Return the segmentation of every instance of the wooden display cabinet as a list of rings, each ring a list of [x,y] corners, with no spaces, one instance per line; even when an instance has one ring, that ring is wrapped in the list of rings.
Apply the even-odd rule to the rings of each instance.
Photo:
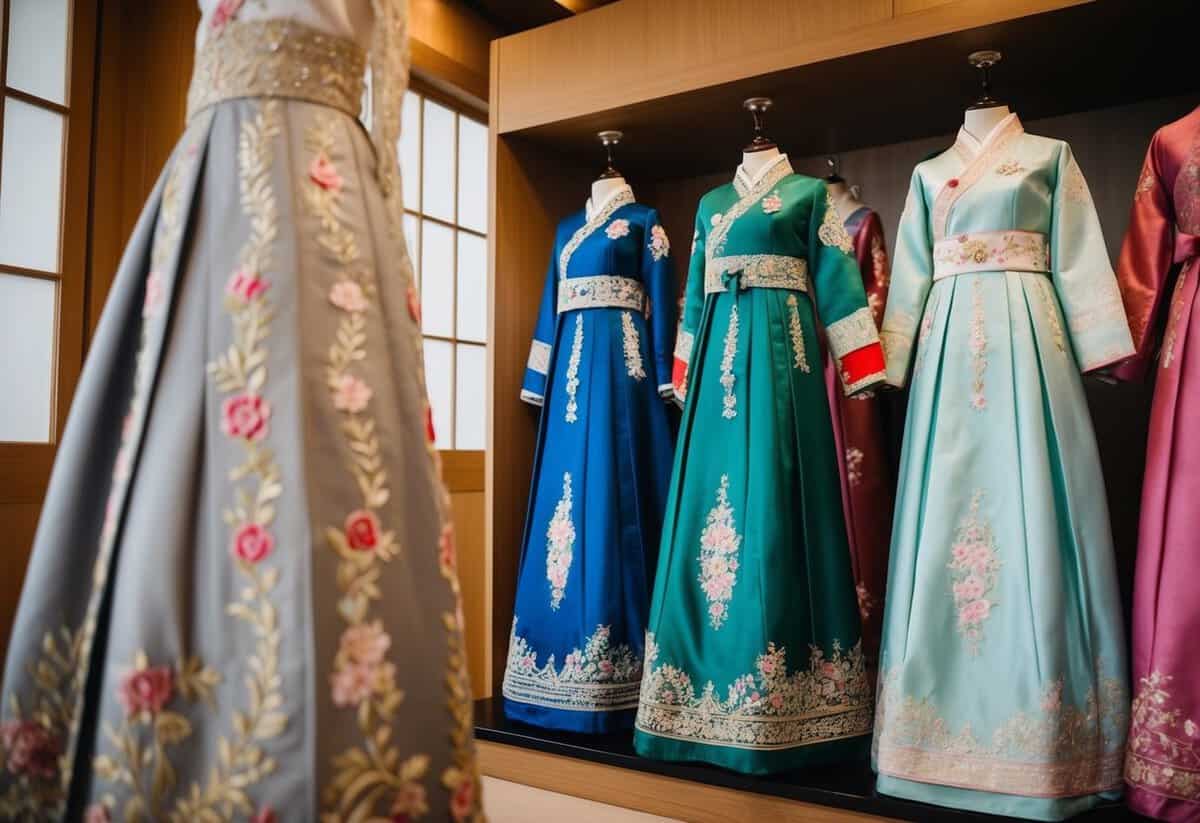
[[[604,159],[594,133],[611,127],[625,131],[617,162],[641,201],[658,208],[676,249],[676,276],[683,278],[696,201],[702,193],[731,178],[751,128],[740,101],[756,94],[775,98],[766,131],[791,157],[798,171],[818,175],[820,155],[838,152],[846,176],[865,185],[865,197],[882,215],[890,244],[912,167],[928,153],[947,147],[967,105],[978,95],[978,80],[964,58],[978,48],[999,48],[1005,60],[993,73],[997,95],[1011,103],[1031,132],[1069,139],[1087,175],[1115,258],[1145,148],[1153,129],[1200,103],[1200,80],[1191,66],[1200,11],[1191,0],[1020,0],[622,0],[567,20],[494,41],[491,53],[489,287],[491,333],[486,507],[487,611],[490,619],[487,661],[492,691],[498,698],[505,661],[539,410],[521,404],[518,398],[556,222],[581,206]],[[1125,592],[1130,587],[1143,447],[1149,403],[1147,387],[1088,386],[1104,463]],[[572,793],[571,787],[544,780],[534,784]],[[654,812],[652,803],[625,803]]]

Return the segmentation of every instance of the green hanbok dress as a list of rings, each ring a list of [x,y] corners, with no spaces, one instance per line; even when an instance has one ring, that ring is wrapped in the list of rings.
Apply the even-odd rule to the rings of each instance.
[[[860,643],[861,628],[842,512],[836,457],[816,326],[819,314],[847,394],[868,390],[884,379],[883,355],[848,236],[822,181],[794,174],[784,154],[754,179],[741,168],[733,182],[707,193],[700,201],[673,377],[675,393],[684,406],[648,629],[635,746],[641,755],[659,759],[704,761],[747,773],[775,772],[863,752],[872,722],[872,694]]]

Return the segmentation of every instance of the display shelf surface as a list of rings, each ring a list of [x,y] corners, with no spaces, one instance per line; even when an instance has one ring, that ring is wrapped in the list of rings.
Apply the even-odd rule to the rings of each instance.
[[[550,731],[512,721],[504,717],[499,699],[484,699],[475,703],[476,736],[480,740],[529,749],[545,753],[715,786],[896,819],[929,823],[996,823],[1013,819],[938,807],[874,794],[874,773],[865,760],[849,764],[816,768],[768,777],[749,776],[706,765],[655,761],[640,757],[632,750],[631,734],[587,735]],[[1073,818],[1077,823],[1127,823],[1144,820],[1116,803]]]
[[[507,132],[532,140],[544,150],[594,164],[598,156],[595,134],[600,129],[621,129],[626,135],[618,154],[620,169],[633,178],[660,181],[726,169],[730,147],[746,143],[751,122],[740,106],[745,97],[766,95],[776,102],[767,119],[769,135],[797,155],[841,152],[917,139],[954,131],[962,121],[962,111],[979,93],[979,78],[966,63],[966,54],[981,48],[1000,48],[1005,58],[993,73],[995,95],[1013,106],[1027,120],[1114,106],[1134,101],[1200,91],[1193,65],[1195,53],[1191,40],[1200,21],[1200,11],[1192,0],[1099,0],[1081,5],[845,56]]]

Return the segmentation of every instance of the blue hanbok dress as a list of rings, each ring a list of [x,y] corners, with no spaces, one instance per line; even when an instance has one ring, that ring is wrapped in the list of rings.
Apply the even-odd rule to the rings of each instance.
[[[510,718],[541,726],[591,734],[631,727],[640,689],[651,571],[660,537],[673,451],[665,400],[670,397],[673,341],[676,324],[676,289],[667,238],[655,210],[635,202],[627,185],[605,199],[563,220],[558,228],[521,394],[522,399],[542,408],[503,690],[505,712]]]
[[[1013,114],[981,141],[962,131],[953,148],[917,166],[900,225],[883,328],[889,383],[911,385],[887,585],[874,748],[879,792],[936,804],[1026,818],[1056,821],[1119,794],[1129,710],[1125,643],[1104,484],[1080,374],[1121,360],[1132,352],[1130,332],[1088,187],[1067,143],[1027,134]]]

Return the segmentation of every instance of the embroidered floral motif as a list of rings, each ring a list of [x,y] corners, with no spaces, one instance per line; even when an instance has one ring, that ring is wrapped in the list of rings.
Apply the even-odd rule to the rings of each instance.
[[[227,296],[234,301],[244,303],[251,302],[270,288],[270,282],[256,272],[240,267],[234,271],[226,285]]]
[[[534,339],[531,344],[530,353],[527,362],[527,368],[539,374],[548,375],[551,350],[551,345]]]
[[[956,140],[954,146],[965,166],[959,176],[950,178],[940,187],[933,202],[929,221],[935,241],[940,241],[946,236],[949,214],[955,203],[981,179],[1004,153],[1011,141],[1024,133],[1023,127],[1018,119],[1014,116],[998,130],[988,144],[976,155],[973,148],[966,147],[961,136]]]
[[[976,410],[983,410],[987,407],[984,378],[987,366],[987,342],[985,323],[983,291],[983,281],[977,278],[972,282],[972,316],[969,332],[969,348],[972,358],[973,379],[970,406]]]
[[[793,294],[789,294],[786,302],[789,313],[789,332],[792,344],[794,358],[793,367],[799,369],[805,373],[810,373],[811,370],[806,358],[806,353],[803,335],[803,329],[798,309],[798,298]]]
[[[1132,702],[1132,718],[1125,767],[1125,777],[1130,784],[1157,795],[1190,801],[1200,801],[1200,727],[1190,718],[1185,718],[1182,709],[1174,705],[1171,682],[1174,677],[1153,670],[1148,676],[1139,679],[1138,690]]]
[[[927,356],[927,347],[926,342],[932,329],[941,298],[940,293],[935,290],[926,305],[922,318],[918,334],[918,350],[915,370],[919,373],[922,369],[925,360]]]
[[[561,278],[566,279],[569,261],[581,244],[595,231],[606,223],[618,209],[634,202],[632,191],[628,188],[624,188],[611,197],[601,209],[588,217],[583,226],[576,230],[561,251],[559,257],[559,272]]]
[[[734,393],[735,379],[733,371],[733,362],[737,351],[739,323],[737,308],[736,304],[731,307],[721,363],[720,382],[724,391],[722,417],[731,420],[736,417],[736,397]]]
[[[991,595],[998,581],[1001,562],[998,556],[996,540],[991,525],[979,515],[984,492],[977,490],[973,494],[968,512],[959,524],[951,550],[951,558],[947,565],[952,573],[952,592],[957,613],[956,629],[963,637],[969,652],[973,655],[979,654],[983,636],[983,625],[997,605]]]
[[[1026,171],[1026,169],[1018,160],[1010,159],[998,165],[995,169],[995,174],[1003,176],[1011,176]]]
[[[563,473],[563,491],[547,529],[546,575],[551,587],[551,608],[557,611],[563,599],[570,569],[573,561],[573,549],[576,536],[576,532],[571,518],[573,505],[572,482],[570,473]]]
[[[576,398],[579,385],[578,373],[581,361],[583,341],[583,314],[576,314],[573,340],[566,373],[566,385],[567,401],[565,413],[565,421],[569,423],[578,422],[578,407]]]
[[[1057,301],[1052,289],[1045,278],[1039,277],[1036,281],[1036,286],[1042,301],[1046,319],[1050,327],[1053,342],[1058,351],[1065,353],[1066,349],[1064,332],[1059,318]]]
[[[1169,369],[1174,359],[1178,330],[1186,304],[1184,297],[1184,291],[1185,276],[1181,275],[1177,279],[1173,292],[1170,312],[1164,338],[1160,360],[1162,369]]]
[[[868,620],[874,611],[877,605],[877,601],[871,594],[863,581],[859,581],[856,585],[856,589],[857,601],[861,619],[864,621]]]
[[[856,487],[861,483],[862,477],[862,466],[864,459],[864,453],[856,447],[851,446],[846,448],[845,453],[845,461],[847,472],[847,478],[848,482],[851,487]]]
[[[826,332],[830,350],[839,361],[844,357],[862,348],[879,342],[879,335],[871,309],[863,307],[828,325]]]
[[[752,185],[747,185],[743,179],[744,175],[740,174],[735,177],[734,187],[739,196],[738,200],[725,214],[715,214],[712,219],[713,229],[707,238],[706,251],[710,258],[719,257],[723,252],[726,239],[734,223],[747,212],[769,191],[792,172],[790,164],[785,158],[771,166],[764,176]]]
[[[182,712],[169,710],[176,696],[189,703],[202,702],[215,707],[215,690],[221,681],[220,675],[195,659],[180,660],[175,667],[168,665],[152,666],[145,652],[139,649],[130,668],[120,679],[115,695],[125,712],[119,727],[104,723],[104,736],[116,754],[95,756],[92,766],[98,779],[123,787],[127,794],[122,813],[123,820],[150,820],[169,819],[178,823],[196,818],[182,817],[183,803],[168,815],[164,812],[171,793],[176,787],[177,777],[170,760],[169,750],[190,738],[193,732],[192,724]],[[244,812],[251,810],[244,794],[221,798]],[[117,803],[112,796],[99,806],[109,815]],[[210,779],[210,784],[220,783],[215,779]]]
[[[641,355],[639,335],[630,312],[624,310],[621,314],[624,356],[628,376],[638,381],[643,380],[646,376]]]
[[[698,581],[708,603],[709,622],[714,629],[720,629],[728,615],[728,607],[736,583],[739,566],[738,554],[742,538],[736,531],[733,509],[728,498],[729,475],[722,475],[715,505],[708,513],[705,527],[700,536],[701,548],[699,558],[700,571]]]
[[[738,273],[738,285],[741,289],[754,288],[774,288],[809,292],[808,264],[805,259],[791,256],[768,254],[756,254],[717,257],[707,261],[705,271],[705,294],[723,292],[727,290],[724,274]]]
[[[763,198],[762,203],[762,209],[765,214],[772,214],[781,210],[782,206],[782,199],[777,190]]]
[[[1046,235],[1034,232],[1016,231],[999,231],[962,234],[937,242],[934,247],[935,279],[955,274],[972,271],[1003,270],[1049,272],[1049,248]]]
[[[537,665],[538,654],[525,639],[517,634],[517,619],[514,617],[503,685],[503,693],[506,698],[524,703],[551,708],[591,711],[614,711],[636,707],[642,674],[642,659],[629,644],[612,645],[610,626],[600,624],[585,642],[583,649],[575,648],[564,658],[562,668],[556,668],[555,655],[550,655],[542,668]]]
[[[1090,191],[1083,174],[1073,154],[1069,160],[1066,172],[1066,178],[1063,182],[1064,192],[1067,202],[1081,204],[1091,202]]]
[[[629,221],[623,218],[614,220],[607,226],[605,232],[608,238],[615,240],[630,234]]]
[[[329,300],[331,304],[345,312],[353,313],[366,311],[369,305],[362,288],[356,281],[344,279],[336,282],[331,288],[329,295]],[[410,300],[410,314],[415,322],[418,318],[419,312],[415,311]]]
[[[1060,678],[1047,683],[1036,708],[1018,710],[988,733],[977,731],[978,723],[968,722],[958,732],[929,699],[903,695],[898,667],[881,674],[873,748],[880,773],[905,779],[1007,794],[1048,797],[1087,795],[1120,787],[1121,763],[1128,718],[1128,694],[1120,678],[1104,676],[1101,661],[1096,662],[1097,689],[1089,689],[1080,704],[1063,699],[1065,681]]]
[[[854,248],[852,239],[846,230],[837,210],[831,194],[826,190],[825,201],[825,210],[821,225],[818,231],[818,237],[825,246],[839,249],[846,254],[853,255]]]
[[[338,280],[356,283],[364,299],[361,306],[350,300],[351,309],[339,305],[337,330],[326,357],[326,384],[333,407],[341,413],[341,430],[346,438],[349,467],[361,497],[361,506],[348,513],[341,529],[327,526],[324,537],[338,560],[337,582],[342,594],[337,610],[345,624],[331,667],[328,698],[337,708],[353,710],[362,742],[333,757],[333,776],[321,795],[324,807],[337,815],[365,819],[372,816],[381,804],[410,804],[424,793],[419,781],[428,779],[429,756],[417,753],[402,758],[399,742],[392,737],[395,717],[406,696],[396,682],[397,667],[386,657],[393,644],[381,619],[371,619],[372,602],[384,597],[378,584],[382,566],[400,554],[394,531],[385,529],[378,514],[391,498],[389,477],[382,458],[377,423],[369,411],[373,393],[364,379],[352,372],[367,357],[367,309],[377,293],[373,272],[362,265],[357,238],[338,215],[344,186],[336,165],[337,120],[322,114],[306,132],[305,147],[313,156],[308,185],[302,192],[309,211],[318,221],[317,242],[339,269]],[[468,793],[472,809],[476,801],[469,754],[458,727],[452,730],[457,761],[441,777],[453,800]],[[463,690],[456,658],[462,619],[454,614],[442,615],[452,652],[446,681],[451,693],[450,708],[458,724]],[[453,571],[442,571],[454,583]]]
[[[663,227],[657,224],[651,227],[651,239],[648,247],[651,252],[652,259],[657,262],[667,256],[669,253],[670,246],[668,237]]]
[[[723,219],[723,215],[720,213],[714,213],[711,218],[711,224],[714,228],[720,225]]]
[[[557,312],[560,314],[570,310],[609,307],[625,308],[641,312],[646,308],[647,303],[644,287],[640,281],[631,278],[602,275],[598,276],[567,278],[559,282],[557,293]]]
[[[845,738],[871,732],[871,691],[860,643],[846,653],[835,639],[829,658],[820,647],[810,646],[807,667],[789,673],[785,649],[772,643],[756,658],[754,671],[737,677],[728,686],[725,699],[720,697],[712,680],[706,683],[698,696],[691,674],[670,664],[658,662],[659,650],[654,633],[646,633],[645,667],[636,726],[645,733],[683,740],[757,750],[767,750]]]
[[[1137,184],[1134,196],[1135,201],[1140,200],[1146,194],[1154,190],[1157,184],[1156,176],[1150,164],[1148,158]]]

